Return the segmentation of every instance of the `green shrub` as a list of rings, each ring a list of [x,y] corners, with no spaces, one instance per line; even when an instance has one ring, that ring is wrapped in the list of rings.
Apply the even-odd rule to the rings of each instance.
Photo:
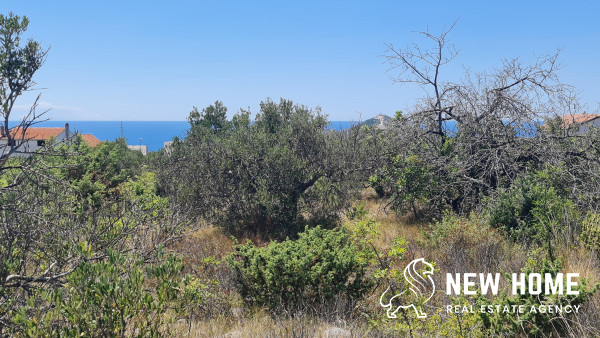
[[[389,197],[390,203],[394,209],[399,212],[404,213],[410,210],[417,218],[417,206],[428,202],[431,196],[431,189],[435,184],[435,180],[430,167],[421,159],[416,155],[407,156],[399,155],[394,158],[392,163],[389,167],[385,167],[382,174],[373,176],[369,180],[370,184],[375,190],[379,197]]]
[[[457,216],[452,213],[448,212],[440,222],[432,224],[422,231],[422,239],[417,243],[439,258],[438,264],[452,271],[480,271],[485,272],[497,271],[500,263],[510,251],[507,241],[497,230],[489,226],[484,218],[472,212],[468,217]]]
[[[312,110],[283,99],[278,103],[268,100],[260,104],[260,112],[251,124],[249,112],[242,111],[227,122],[224,113],[225,109],[219,101],[200,112],[196,110],[190,114],[191,128],[185,140],[174,142],[171,152],[157,159],[158,175],[161,188],[183,212],[193,217],[199,217],[233,234],[257,232],[263,235],[282,239],[288,236],[295,236],[307,224],[333,225],[337,220],[334,216],[348,204],[338,180],[340,176],[329,162],[335,153],[328,144],[326,133],[327,119],[318,109]]]
[[[492,301],[480,295],[476,302],[477,307],[485,305],[516,306],[523,305],[526,310],[518,315],[511,313],[505,313],[501,311],[492,313],[480,312],[480,316],[487,334],[493,336],[500,334],[511,336],[516,335],[539,336],[579,336],[583,334],[589,334],[574,317],[575,313],[547,313],[530,311],[532,306],[549,305],[565,306],[569,305],[574,306],[586,303],[589,299],[599,288],[600,284],[589,286],[584,278],[575,289],[580,293],[576,295],[535,295],[526,293],[522,295],[509,296],[505,293],[496,297]],[[557,273],[561,271],[561,265],[558,260],[552,261],[548,259],[531,258],[523,270],[526,275],[525,280],[528,280],[529,273],[537,272],[544,276],[548,272],[555,278]],[[543,276],[542,286],[545,282]]]
[[[69,275],[65,287],[44,289],[35,289],[28,301],[15,315],[12,320],[15,325],[15,334],[27,336],[94,336],[98,337],[135,336],[141,337],[158,336],[168,333],[170,322],[186,312],[188,306],[202,301],[201,284],[189,277],[180,278],[182,262],[172,256],[161,258],[158,264],[145,264],[141,258],[110,251],[106,260],[85,262]]]
[[[318,227],[311,229],[307,227],[297,240],[286,240],[282,242],[271,242],[267,247],[258,247],[251,242],[244,245],[236,245],[233,252],[228,258],[229,263],[235,272],[240,293],[246,305],[265,307],[275,313],[281,311],[291,313],[298,310],[318,313],[334,301],[340,301],[344,304],[351,304],[362,297],[373,285],[366,275],[368,261],[361,258],[359,247],[352,242],[346,228],[335,230],[328,230]]]
[[[54,301],[42,295],[47,288],[64,296],[68,300],[74,299],[67,288],[71,272],[76,276],[84,269],[99,269],[98,274],[108,272],[101,265],[110,252],[119,252],[150,259],[153,251],[162,244],[168,245],[182,230],[185,222],[174,216],[167,199],[157,195],[155,175],[140,167],[138,153],[128,150],[123,142],[108,142],[94,148],[79,144],[57,149],[56,156],[43,156],[43,161],[35,156],[11,159],[11,165],[28,167],[28,175],[23,175],[15,170],[5,170],[0,177],[0,185],[20,177],[18,186],[0,192],[0,205],[6,207],[0,218],[0,336],[9,335],[17,325],[11,322],[17,309],[29,306],[37,315],[24,314],[24,323],[51,325],[35,332],[62,330],[64,318],[42,323],[41,319],[56,313],[55,308],[60,308]],[[122,276],[132,282],[136,270],[130,269],[132,275]]]
[[[549,255],[553,258],[553,248],[557,239],[574,240],[576,232],[581,215],[573,202],[566,197],[566,193],[556,181],[552,168],[517,178],[509,189],[500,192],[495,203],[492,203],[489,209],[490,219],[490,225],[496,228],[504,230],[511,239],[530,245],[535,243],[544,246],[548,251]]]
[[[580,239],[584,246],[593,251],[600,256],[600,214],[589,212],[583,221],[581,227],[581,232]]]

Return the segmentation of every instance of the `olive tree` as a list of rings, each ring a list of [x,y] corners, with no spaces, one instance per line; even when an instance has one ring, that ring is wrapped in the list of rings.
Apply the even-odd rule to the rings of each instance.
[[[246,231],[285,233],[293,232],[292,228],[303,223],[305,212],[312,212],[303,208],[308,189],[331,189],[323,168],[326,148],[324,132],[327,121],[319,110],[312,110],[283,99],[279,104],[268,100],[260,104],[261,110],[251,124],[249,111],[241,111],[229,121],[217,118],[218,111],[227,111],[219,101],[198,113],[196,108],[190,115],[191,128],[185,140],[174,142],[171,154],[163,157],[161,181],[163,187],[176,203],[191,215],[200,217],[233,232]],[[327,208],[327,202],[320,207]]]
[[[10,132],[9,119],[18,98],[26,91],[31,89],[35,84],[33,76],[45,61],[47,51],[42,48],[39,43],[33,40],[22,41],[22,35],[27,29],[29,21],[26,17],[20,17],[11,13],[7,15],[0,14],[0,112],[2,116],[1,122],[3,133],[0,137],[7,139],[0,152],[4,156],[0,164],[4,164],[9,155],[15,151],[23,140]],[[19,124],[18,132],[23,135],[28,127],[37,119],[36,110],[39,95],[28,113]]]
[[[257,232],[269,236],[278,237],[293,236],[307,224],[328,226],[336,223],[342,210],[348,205],[353,187],[371,170],[376,167],[376,156],[384,147],[377,147],[378,142],[385,142],[377,135],[362,127],[340,132],[327,129],[328,121],[319,109],[311,109],[284,99],[277,103],[268,99],[260,104],[260,111],[251,122],[250,112],[242,110],[230,120],[225,119],[226,108],[219,101],[201,111],[194,109],[190,114],[190,129],[185,139],[175,141],[172,148],[159,159],[158,168],[161,187],[178,209],[236,234]]]

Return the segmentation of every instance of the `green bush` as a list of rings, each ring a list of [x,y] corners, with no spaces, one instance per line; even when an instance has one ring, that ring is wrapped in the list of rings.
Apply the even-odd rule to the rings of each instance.
[[[581,227],[581,232],[580,239],[584,246],[593,251],[600,256],[600,214],[592,212],[589,212],[583,221]]]
[[[431,192],[436,183],[431,167],[416,155],[398,155],[393,160],[391,165],[384,168],[382,174],[372,176],[369,180],[370,184],[375,190],[379,197],[389,197],[391,206],[398,212],[403,213],[411,210],[416,218],[418,215],[417,205],[422,204],[426,204],[432,196]]]
[[[511,249],[508,242],[500,232],[489,226],[484,218],[472,212],[468,217],[457,216],[448,211],[441,221],[430,225],[421,232],[422,238],[417,243],[439,258],[438,263],[451,271],[477,271],[488,272],[497,271],[501,262],[505,256],[510,254]]]
[[[504,230],[512,240],[518,241],[527,244],[538,244],[544,246],[553,258],[553,247],[557,239],[570,240],[574,240],[581,214],[573,202],[566,197],[566,192],[556,181],[554,169],[550,168],[536,173],[522,176],[516,179],[510,188],[499,193],[496,202],[492,202],[489,209],[490,225],[496,228]]]
[[[28,301],[13,317],[14,334],[26,336],[101,336],[106,337],[129,336],[145,337],[160,336],[169,332],[169,324],[180,315],[185,314],[188,306],[202,301],[201,284],[189,277],[180,277],[182,262],[172,256],[161,258],[157,264],[145,264],[143,259],[111,251],[106,260],[85,262],[69,275],[65,288],[36,289]]]
[[[246,305],[265,307],[275,313],[284,311],[290,313],[297,311],[320,312],[335,301],[339,304],[351,305],[354,301],[360,299],[373,285],[366,275],[368,260],[361,259],[360,248],[352,242],[346,228],[335,230],[328,230],[318,227],[311,229],[307,227],[297,240],[286,240],[282,242],[272,242],[264,247],[259,247],[250,242],[244,245],[236,245],[233,252],[228,258],[229,263],[235,272],[240,293]]]
[[[326,133],[327,119],[318,109],[312,110],[284,99],[278,103],[268,100],[260,104],[260,112],[251,124],[249,112],[242,111],[229,121],[225,119],[225,107],[218,101],[200,112],[195,109],[190,115],[191,128],[185,140],[173,142],[172,151],[157,159],[158,175],[162,190],[186,213],[193,217],[199,217],[233,234],[257,232],[263,235],[282,239],[289,235],[293,236],[307,224],[332,225],[337,219],[336,214],[348,204],[338,180],[339,176],[328,162],[334,153],[327,143]]]
[[[55,168],[55,175],[59,178],[68,181],[72,187],[85,196],[95,194],[97,198],[115,195],[118,191],[118,186],[129,179],[135,179],[141,172],[144,156],[139,151],[129,150],[125,139],[120,138],[112,142],[104,142],[92,148],[79,138],[69,145],[64,145],[61,149],[65,151],[64,156],[57,156],[49,159]]]
[[[94,262],[100,264],[110,251],[124,253],[150,259],[155,249],[163,244],[168,245],[182,230],[184,222],[174,216],[167,199],[157,195],[155,175],[141,168],[139,152],[129,151],[123,142],[106,142],[93,149],[82,143],[57,148],[54,156],[32,156],[28,158],[13,158],[10,162],[14,167],[27,166],[27,174],[14,170],[4,170],[0,176],[0,185],[6,186],[7,182],[19,182],[17,186],[0,192],[0,204],[5,207],[0,219],[0,336],[9,334],[15,325],[12,321],[15,311],[31,303],[38,314],[30,316],[26,313],[24,319],[41,322],[41,318],[53,311],[47,304],[56,305],[48,300],[45,304],[40,299],[40,292],[50,288],[72,299],[65,288],[71,273],[76,274]]]
[[[496,297],[492,301],[480,295],[476,302],[477,307],[485,305],[502,306],[523,305],[527,310],[517,316],[512,313],[495,312],[491,313],[479,312],[486,334],[491,336],[502,335],[512,336],[516,335],[539,336],[578,336],[590,334],[575,318],[576,314],[531,312],[530,308],[534,306],[538,307],[541,305],[574,306],[586,303],[593,294],[599,289],[600,285],[588,286],[586,279],[583,279],[576,288],[578,295],[534,295],[527,293],[522,295],[510,296],[505,293]],[[555,278],[557,273],[561,271],[561,265],[558,260],[552,261],[548,259],[531,258],[523,270],[526,275],[525,279],[528,280],[529,273],[537,272],[544,276],[548,272]],[[542,286],[545,282],[543,276]]]

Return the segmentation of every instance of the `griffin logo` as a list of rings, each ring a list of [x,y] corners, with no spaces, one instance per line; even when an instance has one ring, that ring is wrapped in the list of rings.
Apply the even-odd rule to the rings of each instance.
[[[403,291],[393,296],[389,299],[387,304],[383,303],[384,296],[390,289],[389,285],[380,298],[380,305],[387,309],[387,314],[388,318],[397,318],[396,313],[401,309],[407,309],[412,307],[415,311],[418,318],[426,318],[427,314],[422,310],[422,305],[430,299],[435,292],[435,285],[431,276],[434,271],[433,265],[425,261],[423,257],[412,261],[405,267],[403,275],[407,283],[408,283]],[[394,307],[393,303],[396,298],[396,304],[399,300],[402,304]]]

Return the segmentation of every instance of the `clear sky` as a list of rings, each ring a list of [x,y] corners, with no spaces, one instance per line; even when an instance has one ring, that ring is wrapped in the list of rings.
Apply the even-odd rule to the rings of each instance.
[[[193,106],[204,107],[217,100],[223,101],[231,114],[248,106],[256,114],[260,100],[287,98],[311,107],[320,106],[331,120],[356,120],[368,118],[380,113],[391,115],[397,110],[409,110],[422,93],[418,88],[393,84],[381,56],[386,51],[385,42],[403,48],[419,38],[413,31],[429,29],[438,32],[459,17],[458,24],[449,37],[461,54],[442,76],[447,80],[459,81],[462,65],[481,72],[499,66],[502,59],[518,57],[528,60],[539,54],[552,53],[561,48],[561,79],[581,90],[582,100],[593,112],[600,101],[600,22],[600,2],[596,1],[349,1],[133,1],[86,1],[0,0],[1,12],[28,16],[31,22],[26,35],[51,48],[46,62],[35,78],[42,95],[42,107],[53,107],[48,116],[55,120],[185,120]],[[31,92],[19,100],[18,113],[34,100]]]

